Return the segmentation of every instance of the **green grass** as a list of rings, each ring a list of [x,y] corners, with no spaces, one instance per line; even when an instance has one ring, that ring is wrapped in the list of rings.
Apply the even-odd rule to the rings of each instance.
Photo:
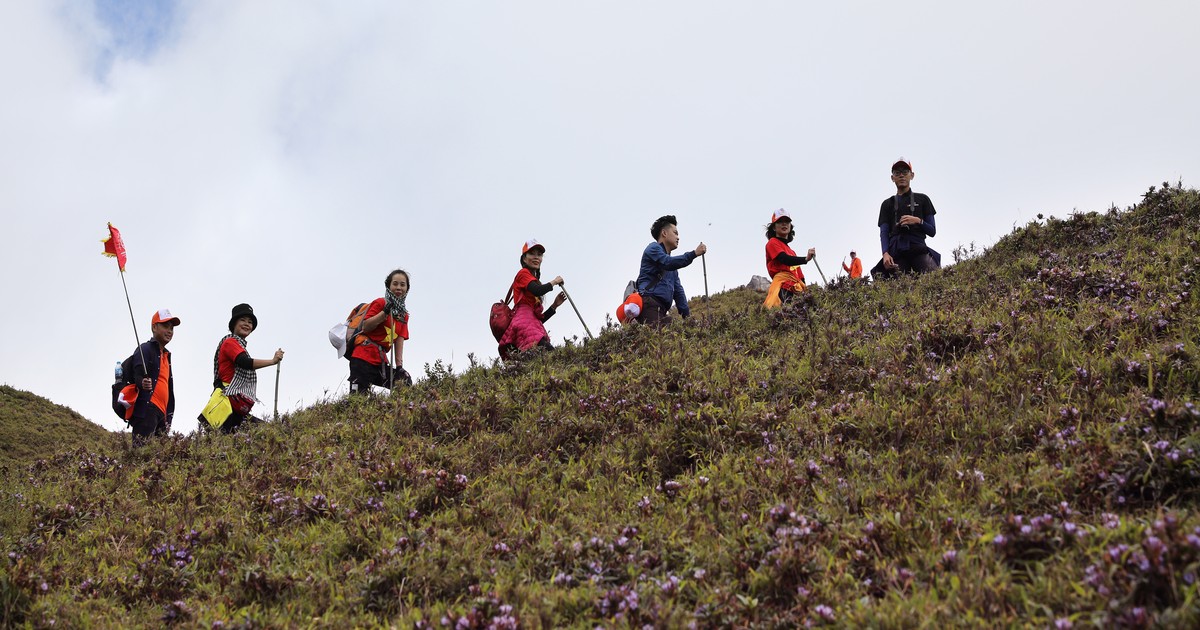
[[[30,463],[39,458],[49,457],[60,451],[72,450],[81,446],[94,445],[107,439],[109,432],[70,409],[53,403],[34,394],[13,388],[7,385],[0,385],[0,468],[11,468]]]
[[[781,313],[760,310],[762,295],[740,288],[693,304],[693,318],[661,330],[610,327],[598,338],[509,366],[475,365],[459,376],[434,364],[419,385],[395,397],[332,401],[238,435],[172,438],[133,453],[106,442],[10,471],[0,498],[0,610],[7,625],[76,627],[153,626],[293,627],[599,627],[793,627],[806,624],[852,627],[1018,626],[1193,627],[1200,623],[1196,577],[1200,561],[1197,472],[1200,312],[1192,287],[1199,268],[1200,192],[1166,187],[1151,190],[1137,208],[1029,223],[981,254],[934,274],[882,284],[841,283],[811,292]]]

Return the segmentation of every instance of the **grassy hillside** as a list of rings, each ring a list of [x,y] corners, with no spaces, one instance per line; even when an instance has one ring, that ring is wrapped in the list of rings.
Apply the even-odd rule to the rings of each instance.
[[[13,467],[51,456],[60,451],[68,451],[86,445],[92,445],[105,440],[109,432],[70,409],[53,403],[34,394],[13,388],[7,385],[0,385],[0,467]]]
[[[567,347],[518,365],[473,367],[458,377],[435,364],[420,385],[391,399],[346,400],[320,405],[241,435],[169,439],[139,452],[83,448],[13,474],[0,497],[0,611],[9,625],[103,627],[173,623],[197,627],[673,627],[918,626],[1195,627],[1199,622],[1200,523],[1197,476],[1200,308],[1192,287],[1197,278],[1200,192],[1151,188],[1139,207],[1035,223],[1016,230],[985,253],[930,276],[874,285],[845,283],[811,292],[786,312],[761,312],[761,295],[738,289],[693,305],[694,318],[663,329],[609,329],[593,343]]]

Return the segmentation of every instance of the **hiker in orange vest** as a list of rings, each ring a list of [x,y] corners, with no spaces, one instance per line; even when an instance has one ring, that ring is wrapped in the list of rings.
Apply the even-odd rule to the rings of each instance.
[[[540,282],[542,260],[547,249],[535,239],[530,239],[523,244],[520,259],[521,268],[515,277],[511,287],[514,305],[510,324],[499,341],[499,352],[502,359],[512,358],[517,352],[523,352],[535,347],[551,349],[552,345],[544,324],[566,300],[566,294],[560,291],[549,308],[543,309],[543,297],[551,291],[555,285],[562,286],[564,278],[557,276],[545,283]]]
[[[369,305],[364,317],[362,333],[352,342],[356,344],[349,360],[349,371],[350,393],[369,393],[372,385],[393,389],[399,384],[412,385],[411,375],[403,368],[403,347],[410,334],[408,326],[410,315],[405,304],[406,297],[410,289],[409,273],[401,269],[394,269],[385,278],[385,296],[374,300]],[[387,354],[395,347],[395,366],[391,367]]]
[[[140,388],[134,403],[130,420],[133,445],[137,447],[145,444],[150,436],[163,436],[169,433],[172,424],[175,402],[171,364],[171,353],[165,348],[173,337],[173,330],[181,321],[167,309],[161,309],[153,314],[151,322],[152,339],[141,345],[138,352],[134,353],[131,364],[132,382]]]
[[[848,268],[844,262],[842,263],[842,267],[849,275],[850,279],[857,279],[862,277],[862,264],[861,259],[857,257],[855,250],[850,251],[851,264]]]
[[[283,349],[277,349],[271,359],[254,359],[248,354],[246,338],[257,328],[258,321],[250,304],[243,303],[233,307],[228,327],[230,333],[221,339],[214,356],[214,387],[222,389],[228,398],[233,411],[227,420],[220,426],[221,433],[232,433],[244,422],[261,422],[260,418],[253,416],[249,413],[256,402],[257,377],[256,370],[275,365],[282,361],[284,354]]]
[[[767,308],[777,308],[788,302],[792,297],[805,289],[805,281],[803,273],[798,267],[815,258],[815,248],[809,248],[806,257],[798,257],[789,245],[794,237],[791,218],[787,211],[781,208],[772,214],[771,221],[766,230],[766,264],[768,275],[773,279],[763,306]]]

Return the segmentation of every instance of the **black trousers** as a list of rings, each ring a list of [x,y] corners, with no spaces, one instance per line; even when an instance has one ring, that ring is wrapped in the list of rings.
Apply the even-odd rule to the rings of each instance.
[[[924,273],[934,271],[939,268],[936,262],[928,251],[922,253],[902,255],[898,258],[894,257],[894,261],[898,264],[902,273],[914,272],[919,273]]]
[[[542,350],[552,350],[553,346],[548,336],[541,338],[534,347],[529,348],[525,350],[526,355],[522,353],[515,344],[505,344],[498,346],[498,352],[501,359],[507,361],[516,359],[520,359],[524,356],[531,356],[535,351]],[[411,379],[407,379],[407,383],[411,385]],[[398,384],[402,379],[398,378]]]
[[[243,423],[255,423],[262,422],[261,419],[248,413],[244,414],[239,414],[234,411],[221,426],[219,430],[224,434],[230,434],[236,432]]]
[[[669,304],[665,305],[655,297],[649,296],[644,296],[642,309],[636,320],[642,323],[650,325],[661,325],[670,321],[669,310],[671,309]]]
[[[351,358],[349,362],[350,378],[350,393],[369,393],[371,385],[394,389],[399,386],[412,385],[411,376],[402,368],[393,370],[391,366],[386,363],[375,365],[358,358]]]
[[[899,252],[893,256],[893,261],[899,268],[894,270],[888,270],[884,267],[882,259],[871,271],[872,276],[885,279],[895,277],[902,273],[924,273],[934,271],[940,268],[936,261],[926,249],[922,253]]]
[[[146,443],[151,436],[164,436],[170,431],[170,425],[167,421],[164,412],[152,404],[148,404],[145,413],[142,417],[135,416],[129,420],[133,435],[132,439],[134,447],[138,447]]]

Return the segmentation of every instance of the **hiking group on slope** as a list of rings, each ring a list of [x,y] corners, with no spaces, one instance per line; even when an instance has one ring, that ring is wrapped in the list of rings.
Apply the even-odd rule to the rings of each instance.
[[[924,273],[940,268],[940,254],[926,245],[925,239],[936,235],[935,210],[929,196],[911,191],[911,181],[915,175],[910,161],[901,157],[891,165],[891,178],[897,192],[882,202],[877,222],[880,240],[881,260],[871,271],[873,277],[891,278],[903,273]],[[768,308],[778,308],[805,289],[804,273],[799,268],[816,257],[816,248],[809,248],[806,257],[798,257],[789,245],[794,236],[790,214],[780,208],[772,216],[766,232],[767,243],[766,248],[767,270],[772,282],[763,305]],[[851,279],[860,279],[862,275],[862,263],[853,249],[850,253],[851,265],[841,264]]]
[[[350,394],[368,393],[372,387],[394,388],[413,384],[411,376],[403,367],[403,344],[409,337],[409,312],[404,304],[412,283],[407,271],[395,269],[384,278],[384,296],[358,306],[344,322],[330,331],[331,342],[349,362]],[[113,392],[113,410],[131,425],[135,447],[144,443],[151,436],[168,434],[174,415],[174,394],[170,352],[166,348],[181,320],[165,308],[152,314],[150,339],[118,367]],[[507,361],[553,347],[544,324],[568,298],[561,275],[541,282],[546,247],[533,238],[522,244],[518,270],[503,303],[494,304],[491,323],[501,358]],[[940,268],[940,254],[927,246],[925,239],[936,236],[935,209],[928,196],[911,190],[914,173],[911,162],[902,157],[891,165],[891,178],[897,192],[882,202],[877,219],[882,259],[871,269],[872,277],[891,278],[903,273],[925,273]],[[282,363],[284,351],[278,348],[270,359],[253,359],[247,349],[249,336],[259,324],[251,305],[242,303],[232,308],[227,334],[219,341],[213,358],[214,391],[199,418],[202,428],[230,433],[245,423],[260,422],[251,412],[257,402],[257,370]],[[676,216],[664,214],[649,227],[653,239],[642,252],[637,279],[616,311],[619,322],[659,326],[669,321],[672,305],[683,319],[691,316],[687,296],[677,272],[708,252],[704,242],[678,256],[671,255],[681,244]],[[790,214],[782,208],[773,212],[766,228],[766,268],[771,281],[763,306],[778,309],[805,290],[806,282],[801,267],[814,260],[817,249],[809,247],[805,256],[798,256],[790,245],[796,235]],[[850,266],[841,265],[853,280],[862,278],[862,262],[852,249]],[[560,290],[547,308],[543,300],[557,286]]]

